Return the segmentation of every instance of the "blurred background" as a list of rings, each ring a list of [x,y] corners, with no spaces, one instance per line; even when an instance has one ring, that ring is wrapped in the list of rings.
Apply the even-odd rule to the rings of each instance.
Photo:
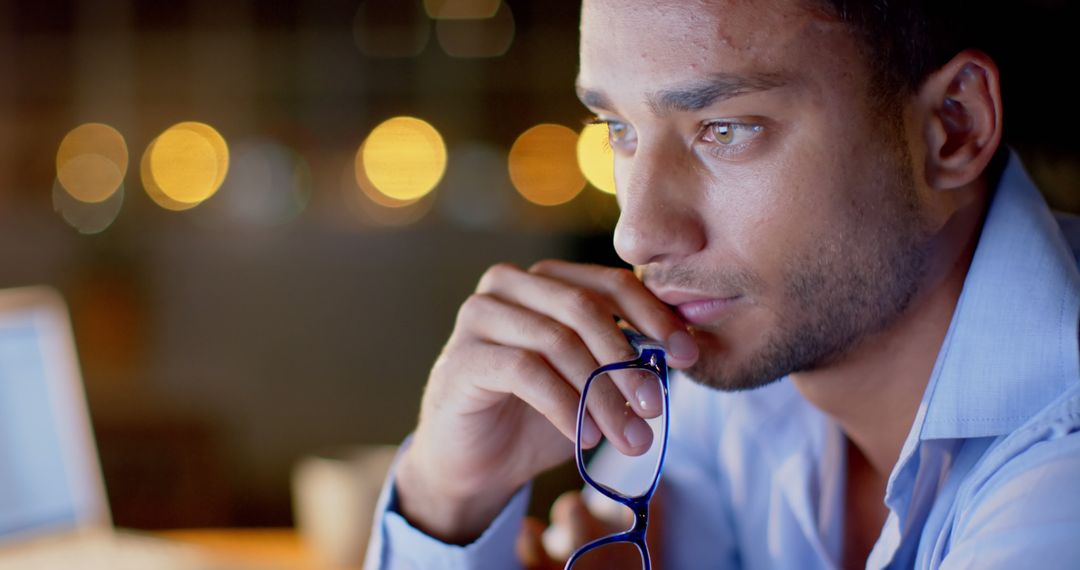
[[[116,524],[134,528],[290,525],[289,471],[300,457],[340,444],[398,443],[413,427],[427,371],[450,330],[458,306],[487,266],[502,260],[524,265],[549,256],[614,265],[609,236],[617,215],[601,132],[582,127],[586,112],[574,96],[579,2],[568,0],[200,0],[0,1],[0,287],[45,283],[61,289],[70,305],[110,500]],[[1071,78],[1075,71],[1077,8],[1064,0],[1008,3],[1001,33],[1008,136],[1056,208],[1080,212],[1080,125]],[[579,484],[573,467],[542,482],[537,510],[558,489]]]

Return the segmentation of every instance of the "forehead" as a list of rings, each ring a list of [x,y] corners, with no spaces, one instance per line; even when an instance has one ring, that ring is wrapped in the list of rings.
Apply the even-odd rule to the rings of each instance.
[[[580,83],[583,87],[605,89],[610,85],[621,92],[638,86],[644,90],[685,82],[701,76],[718,73],[755,74],[781,74],[797,78],[833,75],[858,64],[856,46],[846,27],[809,3],[798,0],[587,0],[583,4],[581,27]]]

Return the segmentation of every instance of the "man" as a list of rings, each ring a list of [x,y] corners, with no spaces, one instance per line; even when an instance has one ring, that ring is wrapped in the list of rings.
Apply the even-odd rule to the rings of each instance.
[[[367,564],[373,568],[504,568],[516,566],[514,550],[530,479],[572,455],[578,392],[592,368],[630,356],[613,314],[667,345],[670,366],[686,372],[674,385],[668,467],[664,475],[663,568],[974,567],[1080,567],[1080,404],[1078,243],[1075,221],[1056,220],[1001,140],[1003,115],[997,66],[984,52],[943,45],[915,3],[812,0],[585,0],[582,15],[579,96],[609,127],[621,213],[614,239],[616,250],[637,272],[548,261],[526,270],[497,265],[487,272],[460,311],[455,329],[431,373],[418,425],[388,484]],[[604,435],[613,447],[631,455],[649,443],[638,417],[600,414],[584,430],[590,444]],[[555,524],[576,524],[565,513],[588,520],[582,509],[563,509]],[[654,404],[658,393],[637,396]]]

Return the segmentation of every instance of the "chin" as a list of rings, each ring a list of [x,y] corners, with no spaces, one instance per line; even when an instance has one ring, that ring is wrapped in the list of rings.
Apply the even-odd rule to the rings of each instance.
[[[696,363],[684,371],[691,380],[707,387],[723,391],[741,391],[755,389],[769,384],[786,376],[787,371],[779,371],[763,354],[769,352],[762,347],[742,346],[711,331],[704,331],[700,328],[693,331],[695,338],[698,342],[701,355]]]

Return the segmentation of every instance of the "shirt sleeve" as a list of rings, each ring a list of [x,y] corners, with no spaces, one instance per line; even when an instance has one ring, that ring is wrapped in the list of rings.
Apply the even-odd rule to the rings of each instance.
[[[1069,569],[1080,568],[1080,483],[1080,432],[1075,431],[1065,437],[1040,443],[1012,460],[976,494],[974,507],[958,521],[951,549],[942,561],[941,568],[950,570],[959,568],[1004,569],[1012,568]]]
[[[449,570],[513,570],[521,567],[515,555],[515,542],[527,509],[531,486],[527,485],[517,492],[492,523],[477,540],[467,545],[453,545],[444,543],[413,527],[398,511],[395,480],[397,464],[396,460],[384,484],[377,504],[373,528],[366,553],[364,570],[424,570],[428,569]],[[408,446],[411,438],[402,443],[402,451]]]

